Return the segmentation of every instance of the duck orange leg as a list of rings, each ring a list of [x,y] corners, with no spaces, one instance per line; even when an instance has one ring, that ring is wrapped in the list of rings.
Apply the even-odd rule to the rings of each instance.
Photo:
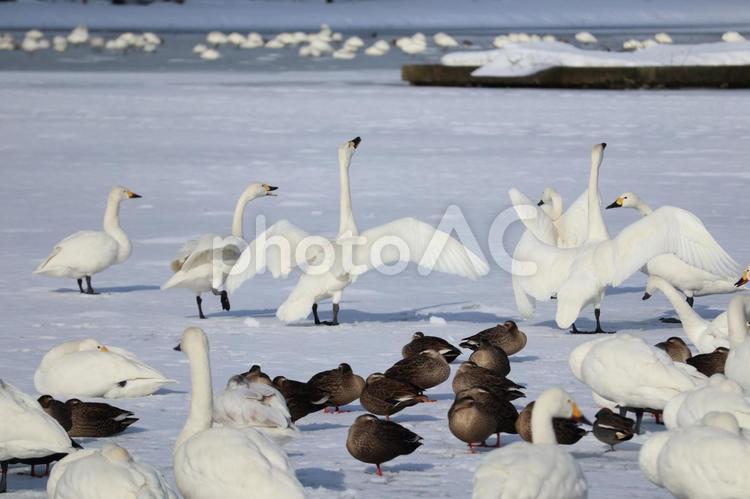
[[[376,464],[376,475],[382,477],[382,471],[380,467],[380,464]]]

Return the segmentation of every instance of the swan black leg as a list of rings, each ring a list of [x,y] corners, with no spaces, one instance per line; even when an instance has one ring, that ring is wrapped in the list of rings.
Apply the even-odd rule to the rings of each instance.
[[[4,493],[7,492],[7,483],[8,463],[3,461],[0,465],[1,472],[0,473],[0,493]]]
[[[220,298],[221,304],[223,310],[228,311],[230,310],[230,303],[228,299],[228,295],[226,290],[222,290],[220,294]]]
[[[196,301],[198,308],[199,314],[199,318],[202,319],[206,319],[206,318],[202,310],[202,299],[200,296],[196,296]]]
[[[640,435],[641,423],[643,418],[644,410],[642,409],[635,409],[636,417],[635,433]]]
[[[80,293],[85,293],[84,289],[83,288],[82,283],[83,279],[82,278],[78,278],[77,281],[78,286],[80,291]]]
[[[333,317],[332,321],[325,321],[324,324],[330,326],[335,326],[339,325],[338,319],[338,315],[340,308],[339,304],[334,303],[332,308],[333,312]]]
[[[88,276],[85,276],[87,288],[86,290],[86,294],[97,294],[92,287],[91,282],[91,276],[86,275]]]
[[[627,408],[625,407],[619,407],[619,414],[621,417],[625,417],[627,414]]]
[[[687,302],[690,306],[692,308],[694,304],[694,297],[690,296],[691,297],[687,297],[686,300]]]
[[[317,302],[312,305],[312,312],[314,317],[314,321],[316,325],[320,325],[322,324],[317,313],[318,306]]]
[[[574,322],[572,326],[571,325],[570,334],[613,334],[615,331],[606,331],[602,329],[600,321],[600,309],[596,308],[594,311],[596,322],[596,329],[593,331],[584,331],[577,329],[577,328]]]

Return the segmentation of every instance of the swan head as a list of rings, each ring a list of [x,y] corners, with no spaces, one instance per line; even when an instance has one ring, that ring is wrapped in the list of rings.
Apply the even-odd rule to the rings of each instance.
[[[607,144],[603,142],[593,146],[591,154],[591,163],[597,167],[601,165],[603,157],[603,153],[607,145]]]
[[[208,351],[209,346],[207,336],[201,328],[194,326],[185,329],[180,342],[173,350],[184,352],[189,356],[192,352],[201,351]]]
[[[361,141],[361,137],[355,137],[355,138],[346,142],[339,147],[339,160],[342,165],[348,166],[351,159],[354,153]]]
[[[131,457],[127,450],[115,444],[107,443],[102,447],[101,452],[104,457],[111,461],[116,461],[125,462],[130,461]]]
[[[666,282],[661,278],[657,276],[650,276],[647,280],[644,295],[642,296],[642,300],[646,300],[650,299],[653,294],[657,292]]]
[[[93,338],[89,338],[80,341],[78,345],[78,351],[82,352],[87,351],[92,351],[109,352],[108,348]]]
[[[551,187],[546,187],[543,191],[540,200],[538,204],[542,209],[553,221],[558,219],[563,215],[562,204],[562,198],[558,191]]]
[[[591,425],[578,406],[573,400],[570,394],[565,390],[558,386],[553,386],[542,393],[537,400],[535,405],[535,409],[541,407],[547,407],[550,412],[551,417],[556,418],[562,418],[571,419],[577,422],[582,422]]]
[[[260,197],[271,196],[277,196],[273,193],[279,188],[266,183],[251,183],[245,190],[242,195],[247,201],[255,199]]]
[[[117,201],[136,198],[141,198],[142,196],[135,193],[129,189],[125,187],[121,186],[113,186],[110,192],[109,197]]]
[[[616,198],[614,202],[607,206],[605,209],[622,208],[637,208],[641,204],[641,200],[635,193],[631,192],[625,192]]]
[[[738,281],[734,284],[736,286],[734,287],[739,287],[743,286],[749,282],[750,278],[750,265],[748,265],[744,270],[741,276]]]

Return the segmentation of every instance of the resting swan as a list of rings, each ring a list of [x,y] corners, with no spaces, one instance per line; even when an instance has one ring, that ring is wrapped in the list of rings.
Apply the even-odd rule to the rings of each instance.
[[[607,286],[617,286],[657,255],[673,253],[687,263],[716,274],[730,273],[737,265],[713,238],[699,219],[687,211],[667,206],[658,209],[651,214],[626,227],[616,238],[610,240],[603,221],[598,194],[598,166],[592,163],[588,194],[588,242],[577,248],[558,248],[533,239],[529,260],[537,265],[538,279],[547,284],[547,289],[557,289],[557,305],[556,322],[561,329],[572,326],[583,308],[588,305],[594,306],[597,323],[596,333],[604,332],[599,323],[600,307]],[[574,327],[572,332],[579,332]]]
[[[0,379],[0,447],[0,494],[6,491],[8,460],[40,458],[53,454],[74,452],[70,437],[58,422],[46,413],[35,399]]]
[[[138,360],[132,352],[119,348],[105,346],[93,338],[66,342],[50,350],[43,358],[34,375],[34,384],[38,392],[56,397],[86,397],[125,398],[140,397],[152,394],[165,385],[177,382],[167,378],[160,372]]]
[[[661,277],[684,294],[688,303],[693,306],[695,296],[702,296],[714,294],[726,294],[738,291],[733,278],[736,274],[736,270],[726,275],[718,276],[686,263],[673,254],[663,254],[655,257],[647,262],[642,271],[648,275]],[[625,192],[616,198],[606,209],[621,208],[631,208],[636,210],[644,217],[650,215],[654,211],[633,192]],[[736,268],[740,267],[735,263]]]
[[[720,374],[716,374],[710,377],[708,383],[693,390],[681,393],[668,402],[663,412],[665,426],[670,430],[689,427],[700,423],[703,417],[710,412],[715,411],[727,412],[735,416],[740,426],[746,430],[750,430],[750,403],[739,384]]]
[[[563,498],[568,499],[586,498],[588,486],[580,466],[572,456],[557,444],[552,418],[562,418],[586,421],[580,410],[567,392],[559,387],[553,387],[544,391],[536,401],[531,418],[532,437],[533,443],[515,442],[502,448],[489,452],[483,459],[474,476],[473,499],[511,499],[522,498],[553,499]]]
[[[729,331],[730,350],[725,365],[725,375],[739,383],[746,392],[750,394],[750,340],[748,336],[748,327],[747,323],[750,318],[750,296],[746,295],[734,296],[730,303],[727,312]]]
[[[119,205],[122,200],[142,197],[124,187],[114,186],[109,192],[103,225],[104,231],[95,231],[89,230],[81,231],[69,236],[58,243],[54,248],[52,252],[36,269],[33,273],[52,277],[76,279],[81,293],[95,294],[94,290],[91,285],[91,276],[104,270],[115,264],[123,263],[131,254],[132,246],[126,234],[121,228],[119,220]],[[84,277],[88,288],[84,291],[82,284]]]
[[[657,290],[662,292],[670,302],[679,316],[683,329],[690,340],[697,348],[700,353],[710,353],[719,347],[729,347],[727,316],[726,311],[711,321],[705,320],[694,310],[688,304],[680,293],[665,280],[652,274],[647,280],[646,289],[643,300],[649,299]]]
[[[180,343],[175,349],[186,354],[190,363],[192,386],[189,415],[182,431],[177,439],[174,450],[174,472],[177,485],[182,495],[187,499],[213,499],[221,497],[227,499],[299,499],[303,498],[303,490],[287,457],[281,449],[267,437],[250,428],[212,427],[213,416],[211,375],[208,340],[204,332],[198,327],[189,327],[184,332]]]
[[[121,498],[176,499],[175,495],[159,472],[151,466],[133,460],[127,450],[115,444],[107,443],[100,449],[84,449],[68,455],[54,467],[47,484],[47,499],[61,499],[74,498],[78,499]]]
[[[247,246],[243,228],[243,218],[246,205],[251,201],[259,197],[272,196],[277,187],[266,184],[253,183],[244,190],[238,200],[234,211],[231,236],[223,237],[217,234],[205,234],[198,239],[186,242],[178,252],[175,258],[169,265],[175,274],[163,285],[161,289],[180,288],[187,288],[195,293],[200,319],[204,319],[201,294],[209,291],[220,296],[222,310],[231,310],[226,290],[220,291],[228,272],[237,260],[242,250]]]
[[[286,300],[277,310],[277,317],[285,323],[304,319],[312,309],[316,324],[337,325],[340,302],[345,288],[357,280],[358,276],[376,267],[406,260],[417,263],[424,267],[473,279],[486,275],[489,269],[485,261],[466,248],[455,239],[427,224],[413,218],[404,218],[371,229],[360,234],[352,212],[349,177],[350,160],[362,139],[358,137],[343,144],[339,149],[340,183],[340,222],[338,236],[334,239],[321,241],[330,246],[333,252],[323,252],[320,236],[314,237],[284,220],[272,226],[246,249],[227,277],[226,288],[231,292],[266,266],[270,269],[274,277],[287,276],[293,267],[302,263],[295,253],[300,253],[311,267],[301,275],[297,285]],[[318,303],[329,297],[333,303],[333,321],[320,322],[317,311]],[[393,249],[393,240],[398,240],[408,251],[408,257]],[[289,247],[289,252],[279,251],[279,242]],[[372,254],[381,256],[381,262],[374,261]]]

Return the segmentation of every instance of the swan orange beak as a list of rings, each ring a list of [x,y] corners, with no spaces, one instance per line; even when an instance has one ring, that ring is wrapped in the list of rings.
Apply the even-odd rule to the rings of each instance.
[[[736,287],[740,287],[746,284],[750,279],[750,277],[748,271],[745,271],[742,275],[740,279],[733,285]]]
[[[592,424],[583,414],[577,404],[572,403],[572,411],[573,409],[572,419],[577,422],[580,422],[592,426]]]
[[[131,191],[128,191],[127,194],[128,198],[141,198],[142,196],[135,193]]]

